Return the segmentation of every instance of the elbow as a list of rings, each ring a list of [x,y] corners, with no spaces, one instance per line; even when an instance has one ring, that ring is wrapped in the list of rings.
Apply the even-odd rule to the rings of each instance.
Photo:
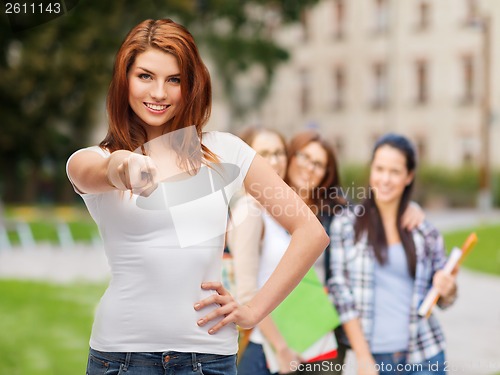
[[[325,249],[329,246],[330,242],[330,238],[329,236],[323,228],[322,233],[322,238],[324,245],[324,249]]]
[[[330,238],[321,224],[318,223],[318,224],[315,229],[314,236],[313,238],[316,238],[318,242],[318,245],[321,249],[321,251],[324,251],[330,243]]]

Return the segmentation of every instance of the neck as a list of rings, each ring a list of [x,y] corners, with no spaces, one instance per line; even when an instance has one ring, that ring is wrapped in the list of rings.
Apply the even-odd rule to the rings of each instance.
[[[163,126],[159,127],[154,127],[147,125],[146,126],[146,131],[148,138],[149,142],[150,141],[159,137],[163,135]]]
[[[382,219],[384,223],[384,225],[386,224],[390,224],[395,225],[397,221],[397,218],[399,206],[400,202],[399,201],[384,203],[379,202],[375,199],[375,203]]]

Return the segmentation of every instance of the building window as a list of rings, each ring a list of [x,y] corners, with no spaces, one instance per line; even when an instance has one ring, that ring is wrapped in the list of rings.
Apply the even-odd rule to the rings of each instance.
[[[372,149],[374,144],[376,144],[383,135],[385,133],[377,132],[372,132],[368,139],[369,141],[369,149]]]
[[[346,82],[345,71],[343,67],[335,67],[333,74],[333,97],[332,104],[334,110],[340,110],[344,108],[345,104],[345,94]]]
[[[334,150],[338,158],[339,157],[340,157],[344,154],[345,150],[345,144],[343,138],[339,136],[335,136],[337,137],[334,137],[331,143],[334,145]]]
[[[374,21],[374,30],[376,34],[383,34],[387,32],[389,28],[389,0],[374,0],[375,4],[374,3],[375,8]]]
[[[461,60],[462,80],[462,91],[461,104],[466,105],[474,103],[474,90],[475,82],[474,61],[473,56],[463,56]]]
[[[303,41],[308,41],[310,38],[310,30],[309,17],[309,13],[306,8],[301,13],[300,17],[300,21],[302,26],[303,37]]]
[[[465,0],[465,5],[466,11],[465,16],[465,20],[464,24],[467,26],[476,23],[479,17],[479,7],[478,0]]]
[[[345,32],[345,0],[335,0],[334,5],[334,39],[340,40],[344,38]]]
[[[416,62],[415,66],[416,78],[416,103],[421,105],[427,103],[429,98],[428,87],[428,64],[425,60],[421,60]]]
[[[418,31],[423,31],[429,28],[430,24],[430,6],[428,2],[426,1],[422,1],[419,3],[418,14],[418,18],[416,27]]]
[[[302,114],[306,114],[310,109],[310,74],[308,70],[303,68],[300,72],[300,82],[301,86],[300,99],[300,105]]]
[[[371,105],[373,109],[381,109],[387,107],[388,97],[388,82],[387,65],[384,63],[376,63],[372,65],[373,87],[373,91],[371,101]]]
[[[462,141],[462,165],[465,166],[471,166],[474,162],[475,148],[475,142],[472,136],[468,137],[463,137],[461,141]]]
[[[421,136],[417,136],[415,140],[415,146],[417,153],[418,162],[420,163],[425,162],[425,161],[427,157],[427,143],[425,138]]]

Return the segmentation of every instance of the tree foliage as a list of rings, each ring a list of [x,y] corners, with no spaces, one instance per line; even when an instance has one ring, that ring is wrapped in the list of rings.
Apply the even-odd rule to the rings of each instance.
[[[262,99],[266,85],[278,63],[287,59],[288,53],[272,41],[272,30],[278,24],[298,20],[302,9],[316,0],[126,0],[120,1],[90,0],[74,1],[66,0],[64,4],[68,12],[47,22],[29,20],[24,24],[4,13],[0,19],[0,44],[2,52],[0,56],[0,107],[2,134],[0,138],[0,197],[9,202],[40,200],[40,193],[50,200],[63,200],[68,197],[69,185],[65,181],[63,164],[70,153],[86,144],[96,121],[96,110],[102,101],[109,83],[114,55],[128,30],[143,19],[169,17],[186,25],[194,35],[203,52],[208,54],[222,80],[226,95],[236,112],[244,111],[244,104],[239,103],[235,94],[234,78],[251,66],[261,66],[268,79],[259,88],[257,98]]]

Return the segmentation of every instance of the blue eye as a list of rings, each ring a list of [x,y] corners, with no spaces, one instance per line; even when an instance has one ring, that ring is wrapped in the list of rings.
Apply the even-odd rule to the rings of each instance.
[[[181,82],[180,77],[172,77],[170,78],[169,78],[168,82],[176,84],[180,84]]]
[[[147,80],[151,79],[151,75],[146,73],[142,73],[141,75],[140,73],[138,77],[141,79],[143,79]]]

